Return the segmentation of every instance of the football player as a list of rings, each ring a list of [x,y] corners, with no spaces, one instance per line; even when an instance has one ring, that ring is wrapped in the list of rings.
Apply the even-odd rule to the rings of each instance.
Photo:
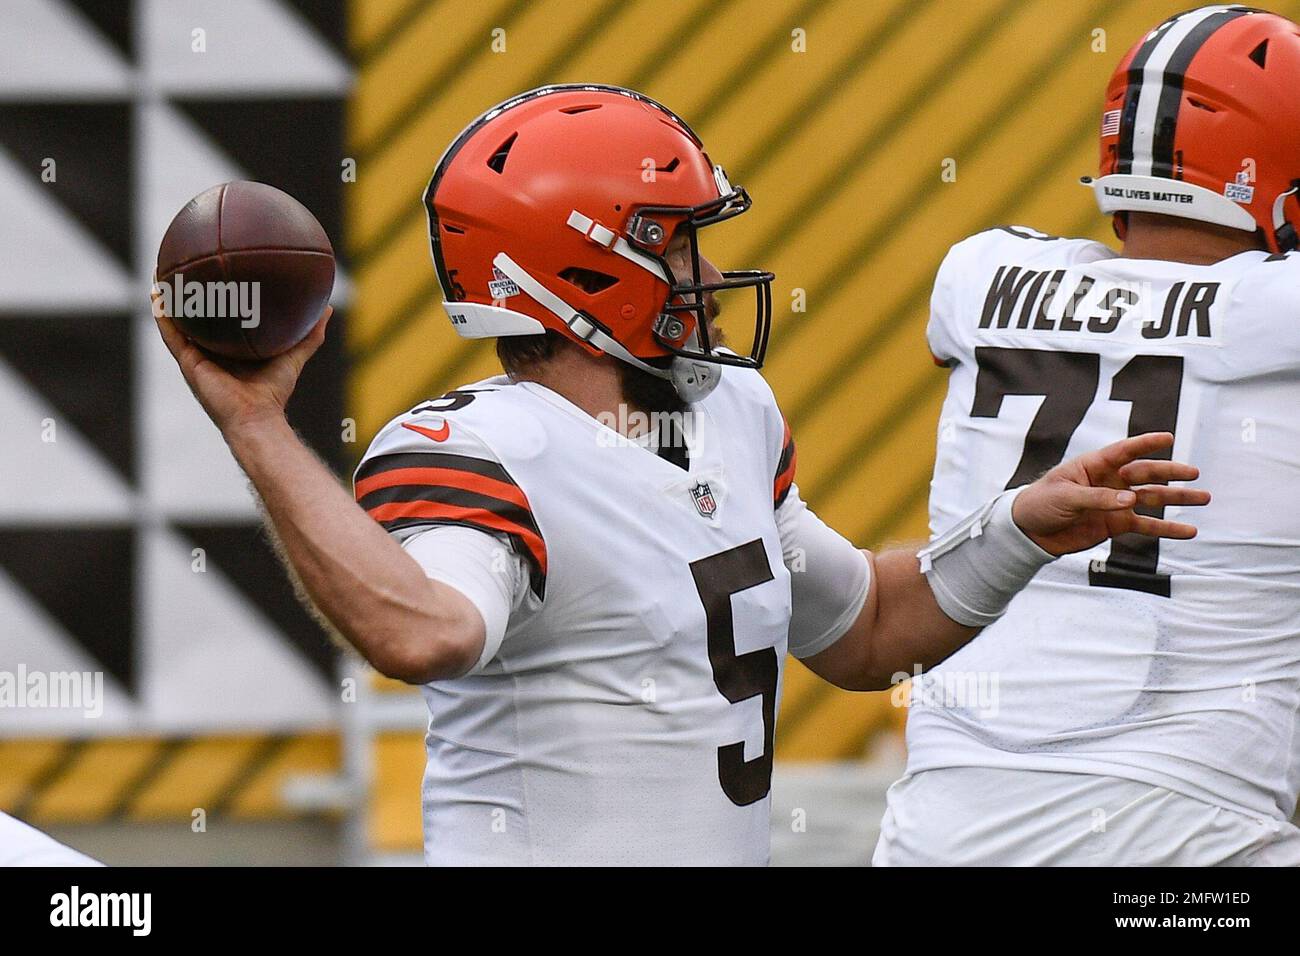
[[[826,678],[848,687],[886,687],[895,672],[936,662],[970,639],[1054,555],[1091,547],[1119,532],[1190,538],[1195,528],[1135,511],[1139,498],[1153,505],[1205,502],[1205,492],[1153,483],[1195,478],[1195,468],[1159,459],[1171,436],[1138,435],[1061,465],[1016,492],[990,495],[953,536],[925,553],[867,554],[826,527],[801,503],[795,483],[795,444],[760,373],[770,318],[770,273],[717,271],[699,252],[700,231],[746,212],[751,199],[711,162],[693,131],[670,111],[630,89],[584,85],[540,88],[506,101],[472,123],[441,156],[425,195],[433,258],[453,326],[462,336],[495,338],[505,374],[456,389],[398,416],[374,438],[355,475],[355,502],[296,438],[282,415],[284,402],[325,327],[278,360],[235,374],[185,341],[165,318],[159,324],[183,371],[257,488],[291,565],[317,607],[380,672],[422,686],[431,713],[423,801],[427,861],[437,864],[762,864],[769,856],[769,792],[783,663],[789,650]],[[734,349],[720,345],[720,297],[750,295],[756,305],[727,319]]]
[[[907,775],[890,790],[876,864],[1300,865],[1300,831],[1290,823],[1300,786],[1300,263],[1294,224],[1300,219],[1300,27],[1282,17],[1238,6],[1207,6],[1169,19],[1141,38],[1110,79],[1101,121],[1101,175],[1088,183],[1124,245],[1119,256],[1101,244],[1015,228],[992,229],[953,246],[937,274],[928,335],[935,359],[951,369],[930,501],[932,527],[940,532],[997,489],[1016,487],[1077,450],[1152,429],[1175,433],[1174,452],[1194,457],[1217,495],[1193,542],[1121,536],[1046,567],[981,636],[915,684],[917,705],[909,716]],[[996,703],[953,700],[949,689],[978,681],[997,688]],[[1142,502],[1140,514],[1171,517],[1158,502]]]

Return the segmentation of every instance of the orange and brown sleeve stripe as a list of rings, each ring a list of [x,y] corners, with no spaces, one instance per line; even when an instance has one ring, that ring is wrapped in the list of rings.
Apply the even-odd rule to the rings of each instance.
[[[547,565],[546,546],[525,494],[500,464],[485,459],[452,454],[423,452],[380,455],[363,463],[355,477],[354,494],[360,506],[389,532],[420,526],[453,525],[472,527],[498,536],[505,535],[530,566],[530,585],[540,599],[544,594]]]
[[[778,462],[774,480],[774,507],[779,508],[788,495],[794,480],[797,456],[795,446],[788,423],[784,422],[783,444],[782,449]]]

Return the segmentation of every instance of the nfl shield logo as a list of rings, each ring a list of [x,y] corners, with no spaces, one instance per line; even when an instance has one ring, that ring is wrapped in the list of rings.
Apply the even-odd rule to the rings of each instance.
[[[709,483],[705,481],[699,481],[690,489],[696,508],[700,515],[706,518],[712,518],[717,509],[717,503]]]

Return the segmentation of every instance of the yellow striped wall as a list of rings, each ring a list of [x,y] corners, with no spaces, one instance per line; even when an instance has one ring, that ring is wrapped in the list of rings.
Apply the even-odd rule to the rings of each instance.
[[[701,134],[711,154],[756,200],[752,212],[706,236],[706,253],[722,267],[762,267],[775,271],[777,314],[767,371],[800,445],[798,484],[826,520],[865,547],[924,536],[935,424],[946,375],[929,361],[923,334],[931,279],[948,245],[987,226],[1016,221],[1053,233],[1112,238],[1078,177],[1093,171],[1101,91],[1115,63],[1144,30],[1191,2],[1109,0],[509,0],[354,3],[353,34],[361,65],[349,126],[359,174],[347,200],[357,297],[349,336],[355,367],[348,396],[362,437],[417,400],[496,371],[490,344],[457,339],[441,314],[419,197],[440,151],[468,120],[508,95],[546,82],[591,81],[635,86],[681,114]],[[778,751],[786,759],[835,758],[860,754],[875,730],[902,722],[887,700],[836,692],[796,666],[789,668]],[[789,311],[794,289],[805,290],[807,312]],[[955,182],[940,179],[944,160],[956,161]],[[505,52],[492,52],[493,30],[504,30]],[[793,50],[796,29],[807,39],[805,53]],[[1300,3],[1277,4],[1277,10],[1295,17]]]
[[[37,825],[73,822],[140,822],[195,819],[195,811],[202,811],[205,824],[227,819],[262,819],[292,815],[282,798],[283,786],[294,777],[334,773],[339,765],[339,740],[333,733],[295,736],[253,735],[85,740],[0,740],[0,808]]]

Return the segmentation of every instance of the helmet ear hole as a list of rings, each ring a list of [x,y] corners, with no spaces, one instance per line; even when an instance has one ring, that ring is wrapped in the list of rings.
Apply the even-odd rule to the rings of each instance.
[[[568,267],[559,273],[558,277],[589,294],[595,294],[603,291],[618,283],[618,278],[598,271],[577,267]]]

